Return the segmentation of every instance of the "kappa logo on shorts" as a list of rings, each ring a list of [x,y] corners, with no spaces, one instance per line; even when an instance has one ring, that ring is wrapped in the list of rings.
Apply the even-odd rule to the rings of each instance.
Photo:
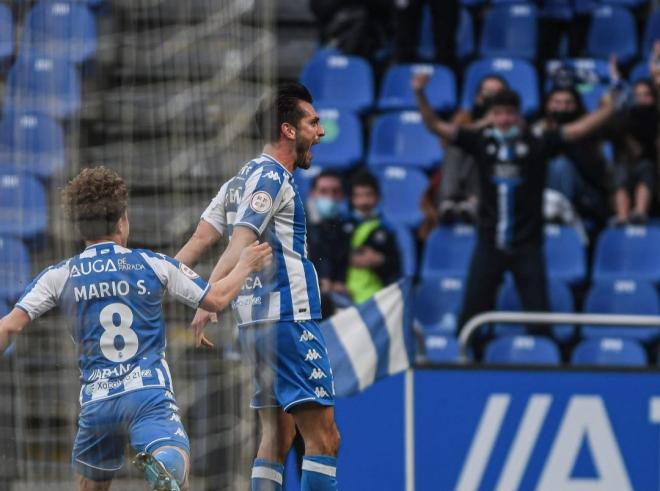
[[[305,360],[306,361],[314,361],[322,358],[322,356],[314,349],[309,349],[306,355]]]
[[[250,208],[257,213],[262,214],[267,213],[272,207],[273,202],[271,197],[266,191],[260,191],[253,194],[250,203]]]
[[[318,380],[320,379],[327,378],[327,376],[321,369],[315,368],[314,368],[308,378],[308,380]]]
[[[316,396],[319,398],[327,398],[330,396],[329,395],[326,390],[322,387],[316,387],[314,391]]]
[[[307,342],[312,341],[316,339],[314,335],[309,331],[305,329],[300,337],[299,342]]]

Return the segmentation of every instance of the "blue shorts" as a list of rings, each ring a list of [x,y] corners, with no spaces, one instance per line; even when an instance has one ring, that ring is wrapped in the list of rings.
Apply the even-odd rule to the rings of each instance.
[[[89,403],[83,406],[79,418],[79,428],[74,444],[72,455],[73,468],[81,475],[95,481],[107,481],[113,479],[114,475],[123,465],[125,449],[128,442],[138,452],[149,452],[166,445],[179,447],[190,453],[189,441],[179,417],[176,401],[170,392],[162,388],[151,388],[129,392],[106,400]]]
[[[318,323],[314,321],[282,321],[274,323],[250,325],[239,329],[242,352],[252,364],[254,372],[255,393],[250,406],[256,409],[274,407],[282,407],[286,412],[298,404],[312,402],[326,406],[334,406],[334,383],[324,339]]]

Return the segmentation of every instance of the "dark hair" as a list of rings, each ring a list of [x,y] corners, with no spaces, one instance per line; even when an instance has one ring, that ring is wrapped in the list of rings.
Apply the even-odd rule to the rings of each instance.
[[[117,222],[126,212],[128,204],[128,189],[123,179],[114,171],[103,166],[92,168],[85,168],[62,190],[62,197],[65,214],[74,222],[84,240],[94,240],[114,234],[117,229]]]
[[[361,171],[353,176],[351,180],[351,192],[357,187],[368,187],[372,189],[380,197],[380,187],[377,179],[374,175],[367,171]]]
[[[314,177],[311,183],[311,189],[315,189],[319,180],[323,178],[334,178],[340,181],[343,189],[343,180],[341,174],[335,171],[331,170],[324,170]]]
[[[485,103],[487,110],[491,109],[498,106],[512,107],[518,110],[520,109],[520,98],[517,92],[507,88],[494,94],[493,94],[486,98]]]
[[[493,73],[483,76],[479,82],[475,95],[480,93],[484,85],[487,80],[497,80],[502,84],[505,89],[509,89],[509,84],[505,78],[500,75]]]
[[[632,86],[633,90],[638,85],[645,85],[650,91],[652,95],[653,99],[657,101],[658,97],[658,93],[656,89],[655,85],[650,79],[646,78],[642,78],[633,83]]]
[[[585,114],[586,110],[581,96],[577,90],[574,86],[555,86],[545,95],[543,107],[544,112],[548,103],[553,96],[558,93],[567,92],[571,94],[576,104],[577,112],[580,116]]]
[[[296,127],[304,115],[303,111],[300,109],[299,102],[304,101],[311,104],[313,100],[309,90],[303,85],[299,83],[288,83],[279,86],[275,97],[262,101],[257,116],[257,126],[261,137],[269,142],[274,142],[278,140],[280,136],[280,131],[282,123],[289,123]]]

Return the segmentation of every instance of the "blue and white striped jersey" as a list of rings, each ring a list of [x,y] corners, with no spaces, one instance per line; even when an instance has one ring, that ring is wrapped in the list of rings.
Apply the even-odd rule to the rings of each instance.
[[[164,357],[166,343],[162,301],[165,291],[192,308],[197,308],[209,289],[209,285],[188,267],[169,257],[146,250],[130,250],[109,241],[89,246],[80,254],[44,270],[28,287],[16,305],[27,313],[32,321],[58,304],[72,323],[74,341],[78,344],[79,364],[81,375],[81,404],[109,398],[125,392],[157,386],[173,391],[169,369]]]
[[[259,158],[248,162],[235,177],[225,183],[202,215],[202,219],[208,222],[221,234],[231,236],[235,226],[247,227],[254,231],[260,239],[269,243],[273,250],[273,262],[271,268],[248,276],[240,295],[231,303],[239,326],[268,321],[298,321],[321,319],[320,292],[316,271],[307,253],[305,209],[292,175],[286,168],[269,155],[263,153]]]

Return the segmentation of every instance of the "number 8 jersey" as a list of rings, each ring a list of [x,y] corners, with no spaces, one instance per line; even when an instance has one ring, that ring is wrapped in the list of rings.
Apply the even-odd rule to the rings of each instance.
[[[74,339],[78,346],[81,381],[81,405],[143,388],[162,387],[172,392],[172,381],[164,355],[166,344],[162,302],[165,292],[192,308],[197,308],[210,286],[194,272],[173,258],[147,250],[130,250],[109,241],[92,245],[79,255],[44,270],[28,287],[16,305],[27,313],[32,321],[58,304],[72,321]]]

